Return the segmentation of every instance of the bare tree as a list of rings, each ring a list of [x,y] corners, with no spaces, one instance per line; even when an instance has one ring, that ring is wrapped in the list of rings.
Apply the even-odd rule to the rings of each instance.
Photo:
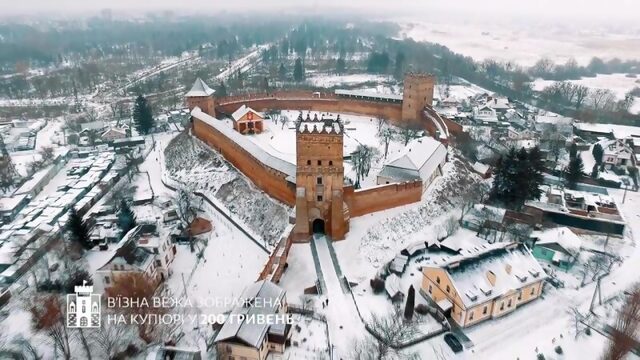
[[[186,231],[189,241],[192,253],[194,250],[193,238],[191,234],[191,224],[197,215],[196,198],[191,190],[183,187],[177,189],[174,198],[174,202],[176,205],[176,212],[179,219],[182,223]]]
[[[484,198],[488,193],[490,189],[489,185],[484,182],[477,182],[472,185],[468,187],[461,197],[463,202],[462,204],[461,215],[460,219],[461,221],[468,212],[472,209],[475,204],[483,202]]]
[[[580,110],[586,100],[589,96],[590,92],[589,88],[583,85],[576,85],[575,104],[575,108],[576,110]]]
[[[418,136],[419,131],[416,130],[408,127],[405,127],[400,130],[400,136],[404,144],[404,146],[408,146],[407,145],[410,141]]]
[[[615,95],[611,90],[607,89],[595,89],[591,94],[590,98],[592,107],[596,110],[611,110],[615,103]]]
[[[602,358],[604,360],[622,360],[630,351],[634,349],[637,343],[637,338],[640,333],[640,287],[636,286],[628,296],[625,303],[619,312],[614,326],[612,330],[612,334],[610,343]]]
[[[356,173],[356,188],[359,188],[360,184],[360,180],[368,176],[371,168],[371,165],[375,156],[377,153],[377,149],[363,144],[357,146],[357,150],[353,152],[351,157],[353,166]]]
[[[73,338],[71,338],[66,326],[63,308],[58,297],[54,295],[50,295],[42,298],[31,306],[30,310],[32,317],[32,325],[35,330],[44,332],[48,336],[54,347],[54,352],[58,352],[62,353],[62,357],[67,360],[71,358],[71,345]]]
[[[352,351],[351,358],[358,360],[378,360],[404,358],[413,358],[414,355],[401,353],[400,345],[414,338],[419,334],[418,324],[420,324],[419,320],[411,321],[404,321],[403,313],[400,307],[396,306],[393,313],[384,315],[373,314],[371,320],[366,323],[367,328],[376,335],[368,334],[362,339],[355,342]]]
[[[153,306],[153,297],[156,291],[158,283],[156,279],[150,278],[146,273],[136,272],[129,272],[115,277],[111,287],[108,288],[106,292],[108,296],[115,297],[121,297],[130,299],[133,303],[142,304],[146,302],[149,306],[143,306],[120,308],[114,310],[130,315],[140,316],[146,318],[151,315],[159,316],[166,312],[167,309]],[[163,329],[157,325],[150,321],[139,321],[136,325],[140,338],[148,344],[159,339]]]
[[[122,351],[125,346],[127,341],[132,338],[131,330],[132,330],[130,326],[126,326],[122,324],[114,324],[105,321],[101,323],[101,328],[93,335],[93,341],[96,345],[103,358],[111,359],[118,353]]]
[[[380,133],[383,128],[384,124],[385,126],[386,121],[385,119],[381,117],[377,117],[376,120],[377,128],[377,132]]]
[[[395,134],[394,130],[388,126],[383,126],[383,127],[379,133],[378,133],[382,143],[384,146],[384,159],[386,159],[387,158],[389,146]]]

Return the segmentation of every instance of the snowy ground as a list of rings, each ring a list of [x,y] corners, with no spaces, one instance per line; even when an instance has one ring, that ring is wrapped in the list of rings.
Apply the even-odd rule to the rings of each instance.
[[[291,346],[286,349],[284,354],[285,358],[294,359],[315,359],[319,360],[324,359],[328,360],[330,357],[329,349],[327,349],[327,343],[328,335],[325,323],[307,316],[296,315],[293,316],[294,325],[291,330]]]
[[[226,207],[237,222],[244,224],[259,238],[268,243],[279,239],[288,221],[288,214],[289,208],[269,197],[263,192],[256,188],[218,154],[202,143],[187,134],[181,134],[167,146],[162,156],[166,167],[167,172],[172,180],[176,181],[192,191],[196,190],[206,194],[213,201],[218,200],[221,206]]]
[[[384,146],[378,136],[378,129],[377,120],[373,117],[340,114],[340,118],[345,122],[345,131],[343,152],[346,157],[356,150],[357,146],[363,144],[377,149],[378,155],[374,158],[369,175],[361,184],[365,187],[375,185],[376,177],[385,162],[384,156]],[[296,110],[282,111],[281,116],[289,118],[289,122],[283,127],[281,122],[276,124],[271,120],[265,120],[265,129],[261,134],[253,135],[246,135],[249,139],[272,155],[294,164],[296,160],[296,132],[294,123],[301,111]],[[404,148],[404,144],[398,137],[390,142],[387,160],[396,158]],[[309,113],[312,119],[317,114],[319,119],[323,115],[335,118],[339,114],[315,112],[303,112],[303,118]],[[345,162],[345,177],[355,180],[355,174],[349,162]],[[227,119],[227,125],[232,126],[231,121]],[[399,131],[397,127],[391,126],[394,130]]]
[[[305,80],[313,86],[327,88],[345,86],[351,86],[366,83],[379,83],[396,81],[390,76],[367,74],[336,75],[335,75],[315,74]]]

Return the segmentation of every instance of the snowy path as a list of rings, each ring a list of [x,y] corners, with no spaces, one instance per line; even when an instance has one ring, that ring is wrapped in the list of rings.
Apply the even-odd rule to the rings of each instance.
[[[358,316],[356,307],[350,294],[345,294],[343,290],[331,257],[327,237],[320,235],[314,235],[313,240],[316,246],[322,272],[323,273],[327,292],[325,295],[329,302],[326,308],[323,310],[328,319],[331,342],[335,347],[338,355],[333,357],[347,359],[354,340],[364,336],[366,331],[362,322]]]

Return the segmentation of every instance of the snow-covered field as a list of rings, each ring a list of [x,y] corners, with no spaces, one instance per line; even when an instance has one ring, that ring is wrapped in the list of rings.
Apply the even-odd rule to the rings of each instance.
[[[624,35],[593,31],[585,32],[567,31],[567,28],[546,26],[543,24],[522,28],[507,27],[487,21],[481,26],[471,23],[459,21],[449,21],[445,22],[435,22],[405,23],[398,36],[402,38],[411,38],[417,41],[426,41],[445,45],[453,51],[473,58],[479,61],[490,58],[505,61],[514,61],[523,66],[531,66],[542,57],[546,57],[558,63],[564,63],[570,58],[575,58],[580,64],[586,64],[592,57],[597,56],[607,59],[617,57],[623,59],[640,59],[640,39],[635,35]]]

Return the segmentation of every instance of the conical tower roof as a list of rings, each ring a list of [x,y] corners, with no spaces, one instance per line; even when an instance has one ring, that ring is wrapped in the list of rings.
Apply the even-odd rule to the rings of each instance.
[[[216,91],[212,89],[202,80],[203,79],[197,78],[189,92],[185,94],[185,97],[201,97],[213,95],[212,94]]]

